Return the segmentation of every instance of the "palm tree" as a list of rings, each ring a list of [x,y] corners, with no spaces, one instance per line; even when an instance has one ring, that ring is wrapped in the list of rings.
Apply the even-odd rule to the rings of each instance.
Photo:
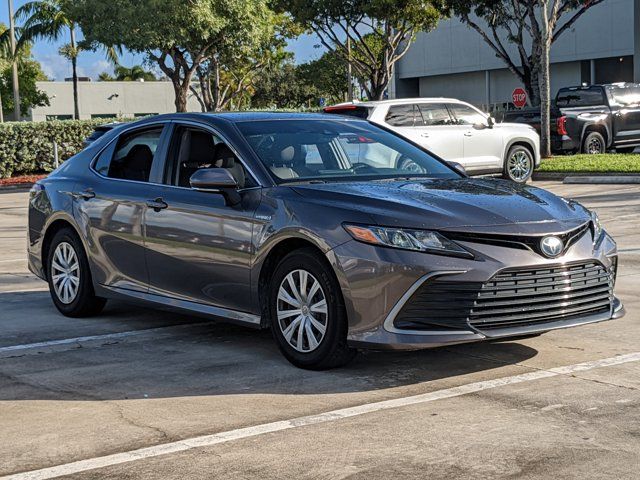
[[[156,79],[155,75],[151,72],[146,70],[140,65],[135,65],[130,68],[121,65],[117,65],[114,70],[115,76],[115,80],[122,81],[155,81]]]
[[[68,30],[71,42],[60,49],[60,53],[71,61],[72,69],[74,105],[74,118],[79,119],[77,60],[79,52],[89,49],[95,50],[98,46],[76,41],[76,24],[71,18],[67,9],[68,0],[31,0],[18,9],[15,16],[18,19],[25,19],[18,44],[22,44],[40,39],[45,39],[51,41],[58,41]],[[107,56],[113,63],[117,63],[117,53],[115,49],[103,46]]]
[[[77,50],[75,34],[75,24],[69,17],[64,0],[33,0],[25,4],[16,11],[16,19],[25,19],[21,32],[20,43],[37,40],[41,38],[56,42],[68,29],[70,36],[69,55],[72,65],[74,105],[74,118],[79,119],[77,63]]]

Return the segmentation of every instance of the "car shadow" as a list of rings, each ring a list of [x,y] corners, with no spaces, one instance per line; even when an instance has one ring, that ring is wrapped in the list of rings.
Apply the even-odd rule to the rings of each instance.
[[[0,359],[0,400],[102,400],[248,394],[330,394],[375,391],[486,372],[522,362],[535,356],[538,350],[518,342],[483,343],[409,352],[391,351],[363,351],[348,366],[327,371],[306,371],[292,366],[282,357],[268,331],[259,331],[216,321],[207,321],[187,315],[136,307],[120,302],[110,302],[102,315],[87,319],[73,319],[86,336],[90,326],[98,327],[105,322],[116,322],[120,327],[129,320],[137,329],[171,325],[180,325],[161,334],[109,340],[99,344],[67,346],[63,351],[52,351]],[[45,296],[23,293],[24,306],[45,315],[45,301],[49,304],[51,321],[67,321],[55,312]],[[23,328],[30,328],[27,320]]]

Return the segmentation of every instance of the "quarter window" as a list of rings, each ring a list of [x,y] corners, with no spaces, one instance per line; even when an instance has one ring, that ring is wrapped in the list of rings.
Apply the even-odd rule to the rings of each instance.
[[[97,172],[106,177],[119,179],[148,182],[155,153],[158,147],[163,128],[158,127],[122,136],[118,142],[115,152],[111,155],[112,149],[108,148],[100,155],[94,167]]]

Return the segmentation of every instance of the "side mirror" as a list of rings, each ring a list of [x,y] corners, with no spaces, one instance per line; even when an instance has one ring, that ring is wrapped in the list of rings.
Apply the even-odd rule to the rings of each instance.
[[[487,119],[487,125],[489,128],[493,128],[496,122],[495,118],[491,116],[490,115]]]
[[[237,190],[238,186],[237,182],[228,170],[223,168],[203,168],[194,172],[190,178],[190,184],[192,189],[204,192],[217,193],[223,194],[229,205],[235,205],[241,201],[240,195]]]
[[[462,174],[464,177],[468,177],[468,175],[463,165],[457,162],[451,161],[449,162],[448,162],[451,167],[455,169],[458,173]]]

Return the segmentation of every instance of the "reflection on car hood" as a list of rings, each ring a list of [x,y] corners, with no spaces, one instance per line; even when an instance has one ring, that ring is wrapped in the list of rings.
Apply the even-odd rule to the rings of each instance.
[[[388,226],[448,230],[462,230],[489,233],[530,234],[559,233],[583,224],[590,219],[589,213],[578,203],[565,200],[547,191],[538,188],[495,179],[465,179],[444,179],[401,181],[341,182],[321,184],[297,185],[293,189],[310,201],[347,207],[369,214],[376,224]]]

